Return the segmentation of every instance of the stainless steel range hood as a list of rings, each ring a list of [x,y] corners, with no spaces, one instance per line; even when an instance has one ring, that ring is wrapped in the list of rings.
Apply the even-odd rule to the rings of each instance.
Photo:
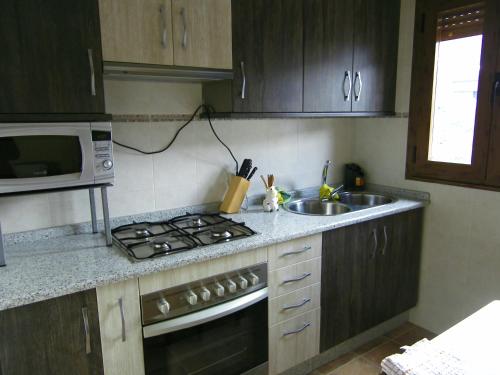
[[[148,80],[178,82],[201,82],[233,79],[233,71],[220,69],[196,68],[188,68],[184,67],[126,63],[104,62],[103,69],[104,77],[112,79],[125,79]]]

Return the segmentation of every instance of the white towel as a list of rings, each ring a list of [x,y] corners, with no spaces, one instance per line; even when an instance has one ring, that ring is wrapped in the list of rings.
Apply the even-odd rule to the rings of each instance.
[[[452,354],[444,350],[426,339],[424,339],[411,346],[401,347],[406,351],[402,354],[395,354],[385,358],[381,363],[382,371],[389,375],[465,375],[466,372],[460,359],[456,357]]]

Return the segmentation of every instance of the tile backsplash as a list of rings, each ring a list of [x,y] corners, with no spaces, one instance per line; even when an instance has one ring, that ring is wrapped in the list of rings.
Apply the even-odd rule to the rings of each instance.
[[[169,150],[155,155],[142,155],[115,145],[114,151],[116,172],[115,186],[109,190],[110,212],[112,217],[219,201],[223,198],[230,174],[234,172],[235,166],[228,152],[214,137],[207,122],[198,119],[186,127]],[[323,162],[330,158],[336,166],[330,176],[329,181],[340,181],[343,164],[352,159],[352,119],[268,119],[262,120],[214,120],[213,124],[219,135],[232,150],[239,162],[250,157],[259,170],[253,179],[249,194],[257,194],[264,191],[258,175],[272,173],[277,177],[277,184],[288,189],[304,188],[319,184]],[[190,114],[201,102],[201,84],[130,81],[105,81],[107,112],[113,114],[118,120],[132,114],[146,115],[133,122],[113,122],[113,138],[119,142],[149,151],[159,149],[167,145],[183,122],[175,121],[157,121],[172,114],[181,115]],[[5,232],[14,232],[80,222],[90,220],[88,192],[82,190],[0,198],[0,221]]]

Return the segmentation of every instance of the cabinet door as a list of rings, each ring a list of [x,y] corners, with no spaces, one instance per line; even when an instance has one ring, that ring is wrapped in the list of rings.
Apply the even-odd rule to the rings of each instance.
[[[99,316],[103,355],[104,369],[106,375],[119,375],[126,374],[143,375],[145,370],[144,363],[142,343],[142,330],[138,283],[138,279],[132,279],[127,281],[116,284],[108,285],[97,289],[97,298],[99,309]]]
[[[490,135],[490,142],[487,173],[486,181],[487,180],[487,185],[500,186],[500,59],[498,59],[493,93],[492,94],[492,121]],[[498,35],[500,35],[499,31]]]
[[[172,0],[172,8],[174,43],[174,64],[180,66],[204,67],[211,68],[232,69],[231,0]]]
[[[105,61],[168,65],[173,65],[173,46],[171,0],[99,0],[103,55]]]
[[[353,32],[353,7],[351,2],[346,0],[309,0],[304,3],[304,112],[351,112],[352,66]]]
[[[400,4],[400,0],[389,0],[385,1],[373,0],[354,0],[354,35],[353,70],[354,74],[353,83],[353,97],[352,108],[353,112],[394,112],[397,64],[398,42]]]
[[[41,0],[22,1],[14,0],[3,0],[0,15],[0,48],[2,55],[0,62],[0,113],[16,114],[21,113],[36,113],[40,114],[61,113],[104,113],[104,97],[103,92],[101,47],[98,8],[97,0],[77,0],[73,1]]]
[[[371,327],[375,318],[373,314],[373,304],[375,296],[375,253],[378,247],[373,234],[377,224],[371,221],[365,223],[344,227],[323,233],[322,271],[321,288],[321,321],[320,350],[324,351]]]
[[[95,291],[92,290],[0,312],[0,374],[5,375],[68,375],[103,375],[103,369],[96,297]]]
[[[233,64],[235,75],[233,82],[233,104],[234,112],[301,112],[303,107],[303,7],[302,0],[233,0]]]

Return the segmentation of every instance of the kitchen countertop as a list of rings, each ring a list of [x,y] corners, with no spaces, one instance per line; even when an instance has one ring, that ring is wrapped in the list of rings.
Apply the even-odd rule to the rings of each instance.
[[[258,248],[389,215],[424,207],[429,201],[414,199],[400,198],[393,203],[364,210],[335,216],[309,216],[290,213],[282,209],[273,213],[263,213],[261,206],[250,206],[248,210],[238,214],[224,215],[236,221],[241,221],[258,233],[257,235],[236,241],[198,248],[192,250],[140,262],[133,262],[116,246],[106,248],[104,235],[88,233],[89,223],[83,225],[84,230],[75,230],[75,225],[29,232],[11,234],[6,236],[6,254],[7,266],[0,268],[0,311],[7,309],[77,292],[120,281],[183,266],[191,263],[205,261]],[[140,215],[112,219],[112,227],[138,220],[157,220],[166,219],[189,212],[200,212],[199,208],[190,207]]]

